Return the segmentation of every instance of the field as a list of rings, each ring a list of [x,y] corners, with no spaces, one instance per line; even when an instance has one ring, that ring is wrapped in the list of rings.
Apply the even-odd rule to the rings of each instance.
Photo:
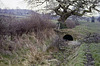
[[[11,41],[10,38],[12,37],[8,37],[6,38],[8,39],[4,40],[4,44],[3,46],[4,50],[6,50],[4,53],[3,49],[0,54],[0,66],[78,66],[91,65],[100,66],[100,61],[99,56],[100,58],[100,53],[99,46],[100,48],[100,43],[88,43],[82,42],[80,46],[67,46],[65,49],[65,51],[58,51],[57,49],[57,52],[47,52],[46,50],[51,43],[56,39],[56,36],[53,30],[54,29],[49,29],[48,31],[48,25],[46,31],[44,28],[44,31],[40,31],[39,35],[37,31],[37,33],[33,32],[29,34],[23,34],[21,38],[20,36],[19,39],[15,39],[15,41]],[[79,25],[72,29],[74,30],[83,36],[82,37],[80,40],[84,38],[89,33],[96,33],[100,34],[100,23],[96,22],[97,23],[93,23],[81,21]],[[10,52],[9,50],[8,52],[9,46],[10,44],[12,48],[13,47],[16,47],[11,49],[15,49],[14,50]],[[55,23],[58,21],[52,21]],[[39,26],[41,25],[37,25],[37,27]],[[0,51],[2,49],[1,47]],[[56,43],[58,42],[57,40]],[[12,45],[17,45],[15,46]],[[39,28],[41,28],[40,26]],[[53,51],[55,51],[54,49]],[[51,25],[52,27],[52,24]],[[6,45],[8,46],[5,46]],[[90,57],[92,58],[89,58]]]
[[[85,53],[87,53],[92,55],[93,59],[91,63],[94,63],[95,66],[100,66],[100,57],[99,59],[100,55],[100,49],[99,51],[100,47],[100,43],[83,43],[82,46],[79,47],[84,49],[80,50],[81,51],[83,52],[79,52],[78,51],[79,55],[82,53],[84,53],[84,54],[80,56],[79,57],[79,58],[82,57],[81,61],[82,59],[84,64],[85,63],[86,64],[89,60],[88,61],[85,55]],[[86,33],[96,33],[100,34],[100,23],[93,23],[81,22],[81,25],[76,27],[75,30],[76,30],[81,33],[81,34],[86,35]],[[82,66],[82,65],[78,65],[81,66]],[[85,65],[83,65],[83,66],[84,66]]]
[[[68,46],[66,49],[66,51],[62,52],[58,52],[54,54],[54,58],[58,60],[59,61],[58,65],[63,66],[90,66],[88,65],[92,66],[96,65],[94,66],[100,66],[100,57],[99,59],[100,55],[100,49],[99,51],[100,47],[100,43],[86,43],[82,42],[82,44],[80,46],[76,47],[76,48],[72,46]],[[96,33],[100,34],[100,23],[96,23],[84,22],[80,22],[80,25],[75,27],[74,30],[80,33],[84,37],[89,33]],[[57,66],[56,64],[55,66]]]
[[[10,2],[11,0],[8,2],[1,0],[3,1],[0,0],[0,66],[100,66],[100,12],[99,14],[100,10],[98,7],[100,6],[100,0],[24,0],[14,1]]]

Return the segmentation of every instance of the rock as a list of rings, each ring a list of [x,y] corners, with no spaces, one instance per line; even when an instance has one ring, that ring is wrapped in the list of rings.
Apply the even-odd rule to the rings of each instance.
[[[69,40],[68,45],[80,45],[81,43],[77,41],[70,41]]]

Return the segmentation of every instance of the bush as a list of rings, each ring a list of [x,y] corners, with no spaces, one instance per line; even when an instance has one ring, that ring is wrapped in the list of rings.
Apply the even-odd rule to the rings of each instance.
[[[91,22],[95,22],[95,17],[93,15],[91,18]]]
[[[33,32],[36,34],[36,37],[43,39],[45,34],[45,36],[49,36],[49,35],[52,31],[52,29],[56,27],[56,25],[48,19],[44,17],[42,17],[42,15],[35,13],[34,13],[28,18],[22,19],[19,23],[18,27],[16,28],[18,28],[16,32],[17,33],[21,35],[24,33],[27,33],[25,34]]]
[[[18,64],[19,66],[23,66],[27,65],[26,66],[33,64],[32,65],[34,64],[36,66],[36,64],[41,64],[43,61],[45,56],[43,51],[47,47],[46,44],[47,43],[49,42],[46,40],[53,40],[50,38],[54,37],[55,34],[54,33],[53,28],[55,28],[55,24],[54,24],[49,20],[43,17],[40,16],[42,15],[35,13],[33,14],[32,15],[32,16],[19,20],[17,19],[19,18],[3,18],[3,21],[0,21],[1,22],[3,23],[1,24],[0,25],[1,26],[0,30],[1,32],[1,28],[5,33],[5,35],[2,31],[2,34],[0,34],[0,42],[1,42],[0,45],[0,56],[1,54],[0,58],[2,57],[3,59],[1,60],[6,61],[5,59],[9,60],[9,62],[7,62],[8,65],[10,61],[10,65]],[[20,64],[24,64],[24,65],[19,65],[19,60],[20,60]],[[1,37],[2,36],[3,34],[3,37]],[[4,56],[6,55],[7,57]],[[23,62],[24,61],[26,62]],[[27,62],[29,63],[26,63]]]
[[[5,28],[1,17],[0,20],[0,34],[2,34],[4,28]]]
[[[81,24],[77,21],[75,21],[75,24],[76,26],[79,25]]]
[[[43,16],[39,14],[35,13],[33,13],[30,17],[22,18],[18,19],[20,18],[7,17],[6,19],[6,17],[2,17],[0,21],[0,43],[1,41],[0,46],[0,57],[1,61],[0,61],[1,64],[0,64],[1,66],[9,65],[13,65],[12,66],[16,64],[16,65],[21,66],[29,66],[27,65],[35,66],[40,65],[46,63],[47,62],[43,60],[46,60],[45,52],[44,52],[47,47],[47,43],[48,45],[52,39],[53,38],[55,34],[53,30],[53,27],[54,29],[56,25],[49,20],[49,19],[44,17],[45,15]],[[1,65],[2,64],[4,64],[5,65]]]
[[[60,21],[60,29],[62,29],[67,28],[66,24],[63,22],[62,24]]]
[[[20,20],[17,18],[9,17],[5,18],[7,17],[3,17],[3,24],[4,22],[3,26],[1,23],[0,27],[1,25],[0,30],[2,29],[2,32],[0,34],[2,33],[3,35],[18,36],[22,36],[22,34],[27,34],[33,32],[35,32],[36,35],[38,35],[38,33],[42,33],[44,31],[45,33],[45,29],[46,30],[50,31],[53,27],[54,29],[56,25],[47,18],[46,19],[45,15],[43,16],[39,14],[34,12],[30,17],[24,18]]]
[[[11,23],[16,21],[17,22],[14,18],[10,16],[8,17],[4,16],[0,16],[0,33],[1,37],[3,35],[9,35],[9,31],[11,31],[9,29],[11,25]],[[15,28],[15,27],[14,26],[14,28]]]
[[[74,28],[76,26],[75,22],[69,19],[68,20],[67,18],[66,23],[67,28]]]
[[[97,19],[100,23],[100,15]]]

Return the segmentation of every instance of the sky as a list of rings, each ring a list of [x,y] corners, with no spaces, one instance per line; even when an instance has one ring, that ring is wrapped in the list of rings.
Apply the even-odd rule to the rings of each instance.
[[[0,4],[0,8],[4,8],[5,10],[5,8],[10,9],[17,9],[15,8],[20,9],[18,8],[23,9],[31,9],[30,7],[26,5],[28,4],[23,0],[0,0],[4,5],[5,6],[1,6],[1,2]],[[37,10],[42,8],[44,7],[39,6],[41,7],[36,7],[32,8],[32,9],[33,10]],[[44,5],[45,5],[45,4],[44,3]]]
[[[14,9],[18,8],[23,9],[27,9],[28,8],[26,3],[22,0],[1,0],[1,1],[4,5],[5,8]],[[3,8],[3,7],[4,6],[0,7]]]
[[[0,0],[0,3],[1,1],[4,5],[5,6],[1,6],[1,2],[0,4],[0,8],[4,8],[13,9],[17,9],[15,8],[20,9],[18,8],[23,9],[29,9],[29,7],[28,7],[26,2],[23,1],[25,0]],[[37,7],[31,10],[37,10],[43,8],[42,6],[40,7],[37,8]],[[98,13],[97,12],[92,15],[96,15],[97,17]],[[45,5],[45,4],[44,3],[44,5]],[[88,15],[89,15],[89,14],[88,13]],[[91,16],[91,15],[90,14],[90,16]]]

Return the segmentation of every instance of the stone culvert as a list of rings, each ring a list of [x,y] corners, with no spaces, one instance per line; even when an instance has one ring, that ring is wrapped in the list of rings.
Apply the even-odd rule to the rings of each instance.
[[[62,29],[58,30],[55,30],[56,34],[57,32],[57,37],[55,37],[55,38],[51,44],[47,47],[47,51],[56,52],[60,50],[63,51],[70,45],[77,46],[75,45],[80,45],[80,43],[76,40],[79,40],[81,37],[81,35],[73,30],[71,29]]]
[[[71,41],[75,40],[78,40],[82,38],[82,37],[79,33],[72,29],[61,29],[59,30],[55,29],[55,31],[59,37],[64,39],[67,40],[73,40]]]

